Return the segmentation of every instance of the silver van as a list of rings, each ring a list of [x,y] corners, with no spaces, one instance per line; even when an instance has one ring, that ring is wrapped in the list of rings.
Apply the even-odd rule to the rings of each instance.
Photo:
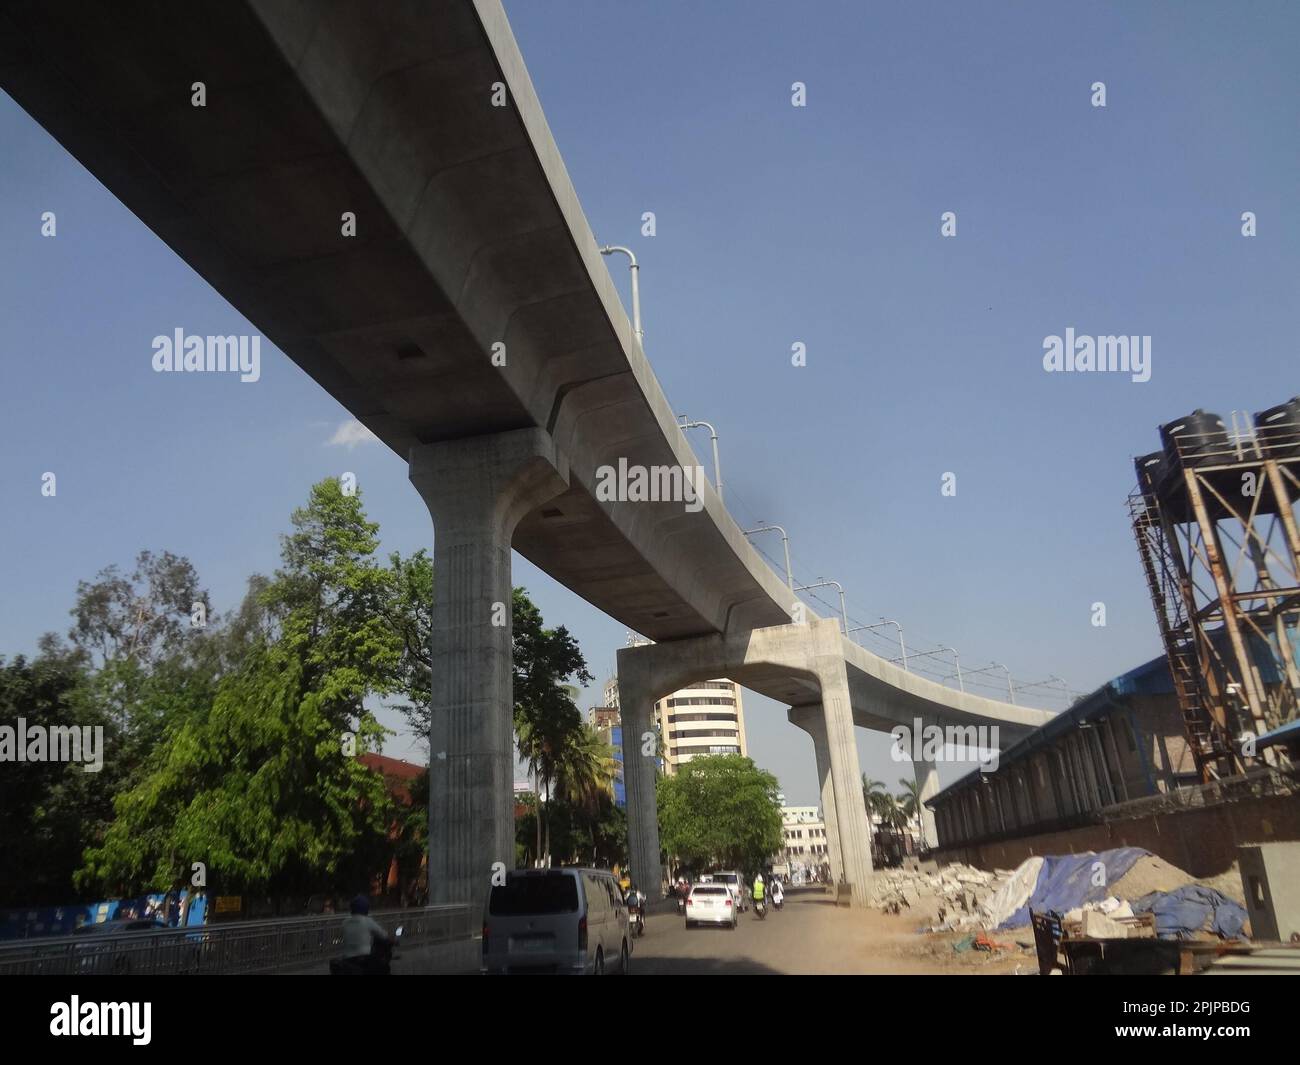
[[[628,973],[632,939],[621,889],[608,870],[565,868],[559,869],[519,870],[508,873],[504,884],[490,888],[484,911],[481,973],[556,973],[601,975],[607,972]]]

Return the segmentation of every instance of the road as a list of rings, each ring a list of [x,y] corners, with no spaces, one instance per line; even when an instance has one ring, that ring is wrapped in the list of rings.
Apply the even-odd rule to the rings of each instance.
[[[1036,965],[1031,950],[1013,951],[995,956],[969,951],[959,955],[952,951],[952,937],[918,936],[914,919],[839,907],[817,888],[787,892],[784,908],[759,922],[750,911],[742,915],[738,930],[705,927],[685,930],[683,918],[673,912],[650,915],[645,936],[634,940],[631,975],[783,974],[796,975],[846,975],[1009,974],[1018,968],[1027,972]],[[402,952],[392,969],[396,975],[477,974],[481,946],[477,938],[449,946]],[[317,963],[300,971],[326,975],[327,964]],[[1023,933],[997,936],[1008,941],[1027,938]]]
[[[685,930],[683,918],[674,913],[651,915],[645,935],[634,943],[632,974],[925,974],[952,972],[951,968],[918,950],[918,937],[905,922],[876,912],[837,908],[828,896],[813,892],[790,892],[783,909],[760,921],[750,911],[742,915],[737,931],[707,927]]]

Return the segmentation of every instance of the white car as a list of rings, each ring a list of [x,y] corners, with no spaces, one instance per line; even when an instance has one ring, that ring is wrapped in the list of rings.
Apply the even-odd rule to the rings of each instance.
[[[735,902],[730,888],[721,883],[701,883],[693,886],[686,900],[685,915],[685,924],[688,929],[696,925],[711,924],[729,926],[733,931],[738,925],[738,907]]]
[[[731,892],[734,903],[742,912],[746,909],[749,895],[747,886],[738,872],[732,871],[726,871],[713,874],[712,882],[723,884],[728,887]]]

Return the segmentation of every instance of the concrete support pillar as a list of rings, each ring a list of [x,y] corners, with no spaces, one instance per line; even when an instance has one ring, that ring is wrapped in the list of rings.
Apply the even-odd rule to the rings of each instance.
[[[656,691],[652,656],[640,652],[652,648],[623,648],[618,651],[618,679],[629,848],[631,874],[642,891],[656,899],[661,887],[661,850],[657,817],[656,788],[658,774],[657,737],[653,717],[654,702],[664,692]]]
[[[428,882],[431,903],[482,904],[495,862],[514,869],[511,535],[526,513],[567,489],[567,464],[557,459],[551,439],[541,430],[529,429],[413,447],[409,459],[409,476],[429,508],[435,526],[432,625],[432,668]]]
[[[866,893],[872,877],[870,831],[861,784],[861,776],[847,675],[838,625],[832,621],[819,621],[808,625],[813,644],[812,657],[821,692],[828,747],[832,788],[834,794],[842,871],[841,878],[852,886],[852,906],[866,906]]]
[[[838,823],[836,818],[835,797],[831,776],[830,753],[826,730],[824,711],[821,703],[790,707],[787,715],[790,722],[810,735],[813,741],[819,785],[820,800],[827,837],[828,859],[834,879],[838,883],[842,878],[843,865],[841,860]]]
[[[922,759],[913,762],[920,805],[920,815],[924,842],[927,847],[934,848],[938,843],[938,838],[935,813],[924,803],[939,793],[940,787],[937,765],[934,760],[926,761]]]

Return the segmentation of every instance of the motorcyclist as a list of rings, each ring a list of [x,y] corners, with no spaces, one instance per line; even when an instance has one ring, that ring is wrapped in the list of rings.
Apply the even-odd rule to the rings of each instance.
[[[350,915],[342,923],[344,962],[368,973],[381,973],[387,970],[387,958],[374,953],[373,946],[376,941],[391,947],[396,943],[375,920],[369,916],[369,898],[359,894],[350,904]]]
[[[755,875],[755,878],[752,887],[752,898],[755,904],[764,900],[765,890],[764,880],[761,871]]]
[[[778,907],[782,905],[783,901],[783,888],[780,879],[774,877],[771,889],[773,904]]]
[[[629,911],[630,924],[636,926],[638,919],[643,923],[645,918],[645,898],[639,890],[634,880],[629,886],[624,895],[624,902]]]

